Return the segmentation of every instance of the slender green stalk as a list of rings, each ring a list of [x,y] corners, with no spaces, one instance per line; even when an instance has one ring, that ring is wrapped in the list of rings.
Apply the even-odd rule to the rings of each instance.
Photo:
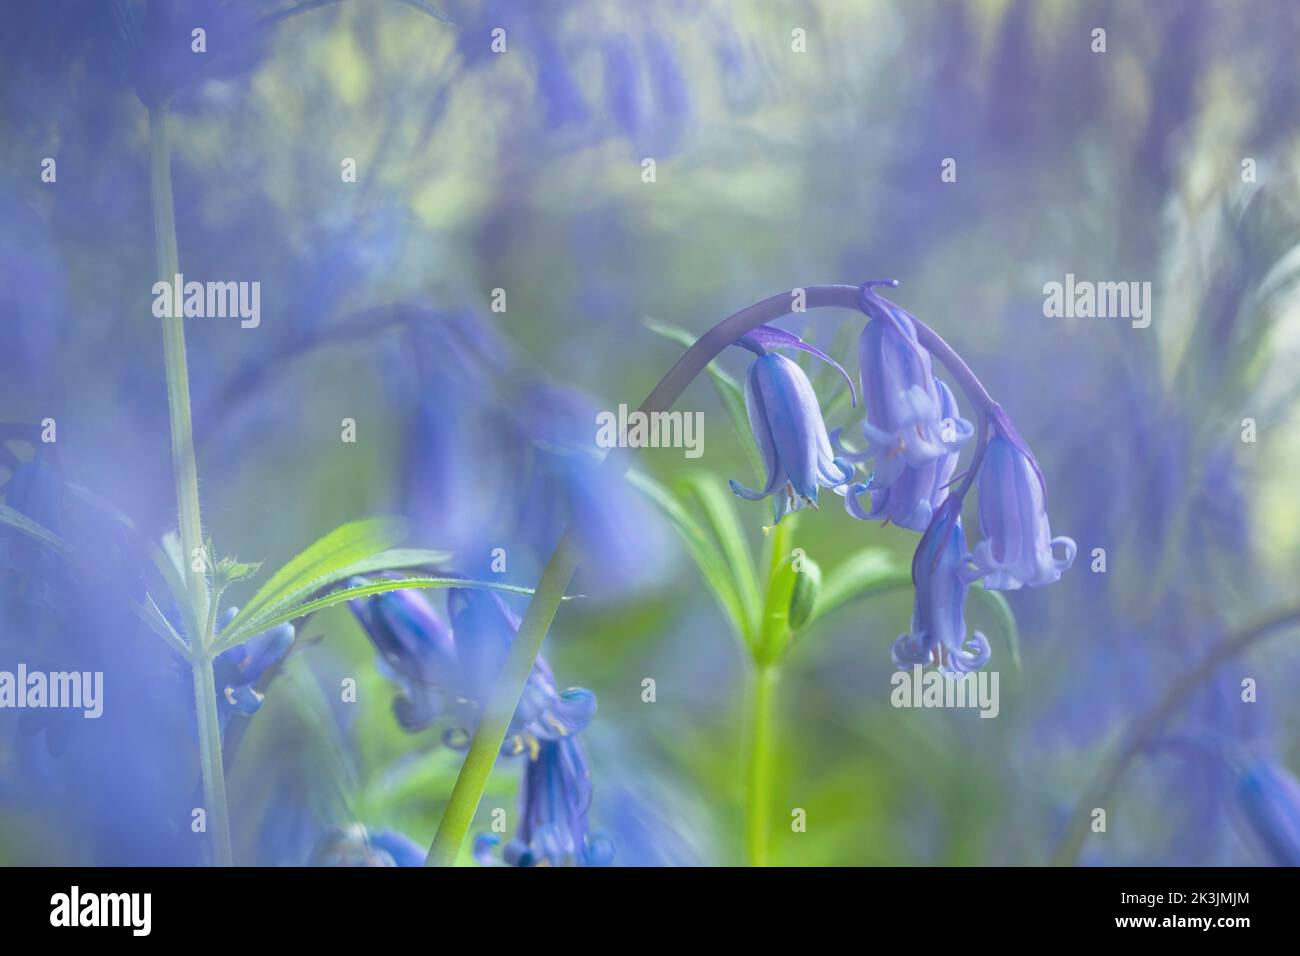
[[[172,448],[178,507],[179,530],[184,550],[185,572],[198,621],[206,620],[208,597],[205,576],[189,569],[202,541],[197,475],[193,443],[189,384],[183,321],[174,301],[173,315],[162,318]],[[179,270],[173,202],[168,135],[168,119],[165,106],[156,106],[150,112],[151,162],[151,188],[154,219],[156,259],[160,279],[170,284]]]
[[[771,827],[773,743],[774,731],[774,702],[776,685],[779,679],[779,669],[775,664],[755,664],[750,722],[748,777],[746,795],[746,850],[750,866],[768,866]]]
[[[500,751],[525,683],[552,619],[576,568],[576,550],[567,530],[550,560],[511,646],[502,670],[478,725],[426,860],[426,865],[438,866],[454,865]]]
[[[1073,816],[1065,837],[1053,858],[1053,865],[1068,866],[1075,863],[1089,832],[1088,823],[1092,810],[1107,805],[1135,757],[1150,745],[1167,721],[1185,705],[1193,692],[1222,665],[1263,639],[1300,623],[1300,607],[1289,607],[1229,637],[1210,651],[1203,659],[1174,682],[1156,704],[1134,722],[1124,741],[1080,802]]]
[[[773,663],[779,659],[788,644],[790,635],[788,626],[789,610],[795,583],[795,576],[788,563],[792,560],[792,540],[794,527],[798,519],[797,512],[786,515],[770,532],[769,543],[767,587],[756,646],[751,649],[755,660],[760,666]]]
[[[196,707],[199,723],[200,760],[205,808],[214,851],[215,862],[223,867],[232,865],[233,857],[225,788],[220,728],[216,704],[216,692],[212,658],[206,654],[192,661],[192,669]]]
[[[564,594],[578,565],[571,524],[549,561],[526,612],[507,659],[474,735],[429,853],[426,865],[453,865],[469,829],[528,676]],[[686,388],[723,350],[748,331],[789,314],[795,297],[785,291],[742,309],[711,328],[681,356],[638,409],[647,413],[668,410]],[[806,308],[836,307],[857,310],[858,287],[850,285],[809,286],[804,291]],[[600,467],[610,476],[622,476],[631,461],[629,450],[615,449]]]
[[[173,314],[162,318],[172,451],[184,572],[192,606],[188,620],[207,623],[210,618],[209,595],[205,571],[194,571],[194,559],[202,553],[202,534],[183,320],[177,303],[173,301]],[[231,865],[232,857],[212,656],[206,651],[212,636],[210,625],[207,633],[189,634],[206,814],[214,845],[214,859],[221,865]],[[179,270],[172,188],[166,105],[159,104],[149,109],[151,194],[154,220],[156,262],[160,280],[171,284]]]

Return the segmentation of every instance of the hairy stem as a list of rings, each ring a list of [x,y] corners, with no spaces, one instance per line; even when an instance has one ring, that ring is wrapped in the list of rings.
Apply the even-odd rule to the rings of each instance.
[[[198,727],[204,803],[212,841],[215,862],[222,866],[232,866],[233,856],[225,789],[220,727],[216,706],[216,692],[212,659],[205,654],[193,660],[192,667],[196,709],[199,722]]]
[[[571,521],[540,579],[475,733],[427,858],[426,865],[453,865],[470,827],[531,668],[578,564],[576,535]],[[690,383],[726,348],[750,330],[790,314],[795,299],[794,292],[783,292],[746,307],[718,323],[697,340],[676,362],[638,409],[647,413],[668,410]],[[823,285],[803,289],[806,308],[838,307],[857,311],[857,285]],[[600,466],[607,476],[620,477],[631,463],[631,449],[615,449]]]
[[[1300,622],[1300,607],[1292,607],[1281,611],[1231,636],[1216,646],[1197,664],[1172,684],[1156,705],[1135,721],[1116,753],[1108,762],[1076,809],[1066,834],[1052,861],[1057,866],[1074,865],[1088,834],[1088,822],[1093,808],[1106,806],[1134,758],[1147,747],[1166,722],[1180,710],[1195,690],[1223,664],[1263,639]]]
[[[774,734],[774,700],[779,671],[775,664],[755,664],[750,722],[747,787],[746,792],[746,851],[750,866],[766,866],[769,862],[769,846],[771,829],[773,740]]]
[[[172,314],[162,318],[165,366],[182,561],[191,607],[186,619],[194,623],[209,621],[209,596],[205,570],[194,571],[195,558],[202,560],[202,533],[191,415],[190,396],[183,319],[174,300]],[[205,650],[212,637],[210,633],[189,633],[206,815],[213,835],[214,859],[221,865],[231,865],[232,858],[221,755],[221,746],[212,658]],[[179,271],[168,138],[168,119],[165,106],[154,106],[149,113],[151,194],[154,223],[156,260],[159,279],[170,284]]]

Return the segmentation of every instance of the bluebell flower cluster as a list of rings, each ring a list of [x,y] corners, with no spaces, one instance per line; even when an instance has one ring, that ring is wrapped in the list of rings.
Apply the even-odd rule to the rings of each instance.
[[[923,533],[912,563],[915,603],[911,629],[894,643],[893,658],[900,668],[929,663],[960,674],[981,668],[991,657],[987,640],[978,632],[968,636],[963,608],[970,585],[978,579],[986,589],[1009,590],[1054,583],[1073,562],[1077,548],[1071,538],[1051,535],[1045,479],[1031,451],[1006,414],[956,353],[934,332],[876,290],[893,281],[871,281],[859,288],[859,306],[868,319],[859,341],[860,382],[866,413],[862,426],[863,450],[855,451],[841,445],[839,428],[828,434],[816,394],[800,366],[770,350],[787,346],[813,352],[843,372],[835,361],[787,333],[764,326],[737,342],[757,355],[747,376],[745,396],[751,429],[767,468],[768,481],[756,492],[732,480],[733,493],[753,501],[776,493],[775,520],[805,505],[816,508],[819,486],[843,495],[847,512],[859,520],[880,520]],[[970,467],[958,476],[959,454],[977,433],[977,427],[961,415],[954,391],[934,373],[936,356],[977,407],[978,435]],[[978,491],[980,541],[968,552],[961,516],[965,495],[973,486]],[[854,482],[854,462],[872,462],[866,482]]]
[[[460,747],[469,739],[521,622],[496,593],[480,589],[456,588],[448,591],[445,623],[421,590],[400,589],[350,601],[351,609],[378,652],[382,673],[400,688],[393,709],[401,728],[413,734],[445,721],[444,740],[449,746]],[[587,833],[591,783],[580,735],[596,711],[596,696],[584,687],[559,690],[549,663],[537,657],[501,748],[503,756],[525,758],[518,834],[506,847],[502,858],[513,865],[552,864],[600,865],[609,859],[609,845]],[[495,837],[481,837],[476,853],[483,860],[490,858]]]

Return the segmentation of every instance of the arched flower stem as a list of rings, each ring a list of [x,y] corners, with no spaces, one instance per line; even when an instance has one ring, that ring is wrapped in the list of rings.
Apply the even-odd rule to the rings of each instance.
[[[578,551],[572,519],[544,570],[477,727],[426,860],[426,865],[453,866],[467,835],[535,659],[578,564]],[[812,286],[776,294],[732,314],[702,335],[677,361],[638,408],[646,415],[669,410],[689,385],[719,354],[755,328],[788,316],[802,291],[805,309],[842,308],[858,312],[862,286],[838,284]],[[946,366],[968,398],[980,408],[981,439],[963,491],[973,479],[983,447],[984,422],[995,403],[971,370],[938,334],[917,320],[918,340]],[[613,449],[600,466],[606,478],[620,478],[630,465],[633,449]]]
[[[479,722],[428,855],[426,865],[453,866],[469,830],[533,664],[578,564],[578,549],[571,520],[545,568]],[[756,327],[790,315],[798,290],[776,294],[734,313],[710,329],[683,354],[638,408],[646,414],[668,410],[697,376],[725,349]],[[858,285],[822,285],[802,289],[805,308],[841,308],[857,311]],[[613,449],[600,466],[607,477],[620,477],[631,464],[631,449]]]

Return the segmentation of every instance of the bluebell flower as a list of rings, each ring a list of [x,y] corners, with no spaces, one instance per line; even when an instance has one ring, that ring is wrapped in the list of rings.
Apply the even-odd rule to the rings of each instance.
[[[451,632],[421,592],[412,589],[392,591],[350,601],[349,606],[378,652],[380,673],[399,686],[400,693],[391,706],[399,724],[406,732],[414,733],[428,728],[456,704],[456,688],[461,684],[460,665]],[[366,583],[360,578],[349,583]]]
[[[978,477],[979,516],[982,539],[973,551],[973,561],[987,589],[1014,590],[1026,585],[1038,586],[1054,582],[1072,565],[1076,552],[1075,541],[1062,535],[1052,539],[1047,512],[1045,480],[1032,453],[1003,411],[995,406],[989,417],[990,436]]]
[[[977,630],[968,641],[963,608],[969,587],[966,545],[960,517],[961,499],[951,496],[939,508],[919,543],[912,562],[912,577],[915,590],[915,601],[910,633],[899,636],[892,648],[893,659],[901,669],[933,661],[945,670],[961,673],[977,670],[989,660],[990,650],[987,639]]]
[[[371,829],[358,824],[333,829],[322,838],[312,855],[311,865],[343,867],[423,867],[427,853],[427,849],[399,832],[385,829]]]
[[[818,487],[841,488],[853,478],[854,468],[850,463],[834,455],[816,394],[806,374],[796,363],[768,348],[790,346],[814,353],[847,375],[832,359],[786,332],[763,326],[737,342],[757,355],[746,376],[745,401],[751,429],[765,464],[768,479],[761,490],[755,491],[735,480],[728,482],[735,495],[750,500],[760,500],[774,494],[774,522],[778,522],[788,513],[805,505],[817,509]]]
[[[597,866],[609,864],[613,854],[612,845],[603,838],[589,836],[588,815],[592,793],[590,777],[582,745],[575,736],[542,742],[537,753],[528,760],[520,793],[520,823],[516,835],[502,849],[502,861],[514,866],[559,865]],[[474,853],[479,862],[489,866],[497,863],[494,852],[500,840],[495,834],[483,834],[476,839]]]
[[[862,426],[867,448],[860,453],[840,452],[854,462],[871,459],[875,462],[870,485],[873,490],[886,490],[910,468],[919,469],[956,451],[974,434],[971,424],[957,415],[955,401],[946,406],[940,383],[933,373],[931,354],[918,341],[915,322],[907,312],[874,291],[875,282],[863,285],[858,303],[869,319],[859,339],[860,377],[867,417]],[[907,476],[914,488],[921,489],[928,485],[923,476]],[[913,507],[890,509],[908,516],[921,498],[917,493]],[[834,437],[838,445],[838,429]]]
[[[958,450],[947,445],[939,456],[916,466],[907,467],[886,487],[877,487],[877,477],[874,473],[867,482],[854,485],[846,495],[845,504],[850,514],[861,520],[883,519],[905,528],[923,532],[928,527],[936,509],[947,498],[959,456]],[[952,392],[944,382],[935,377],[934,385],[939,398],[939,412],[943,421],[951,423],[958,443],[970,436],[969,424],[958,417],[956,402]],[[864,509],[859,500],[860,494],[870,490],[870,511]]]
[[[218,719],[223,732],[230,717],[235,714],[250,715],[260,710],[264,696],[256,687],[257,683],[267,671],[278,665],[288,653],[294,641],[295,631],[292,624],[286,623],[272,628],[222,652],[216,657],[213,664],[218,700]],[[230,608],[225,612],[227,621],[232,619],[238,609]]]
[[[1242,773],[1237,786],[1237,795],[1251,827],[1274,862],[1280,866],[1300,866],[1300,782],[1285,769],[1273,762],[1262,760],[1252,764]]]
[[[448,606],[465,682],[463,690],[480,707],[491,691],[521,621],[495,593],[480,589],[451,589],[448,594]],[[535,660],[503,745],[503,752],[513,755],[527,751],[535,759],[541,742],[565,738],[583,729],[594,715],[597,703],[594,693],[584,688],[558,689],[549,664],[539,655]]]
[[[460,745],[477,723],[478,715],[494,684],[520,622],[497,595],[484,590],[456,588],[447,593],[450,628],[440,620],[424,594],[417,590],[396,590],[350,601],[349,605],[379,653],[382,672],[402,689],[393,707],[400,725],[408,732],[419,732],[445,717],[452,721],[445,738],[449,744]],[[503,745],[503,753],[536,755],[542,742],[566,737],[583,729],[596,711],[596,696],[584,688],[558,689],[549,664],[539,655],[533,667]]]

